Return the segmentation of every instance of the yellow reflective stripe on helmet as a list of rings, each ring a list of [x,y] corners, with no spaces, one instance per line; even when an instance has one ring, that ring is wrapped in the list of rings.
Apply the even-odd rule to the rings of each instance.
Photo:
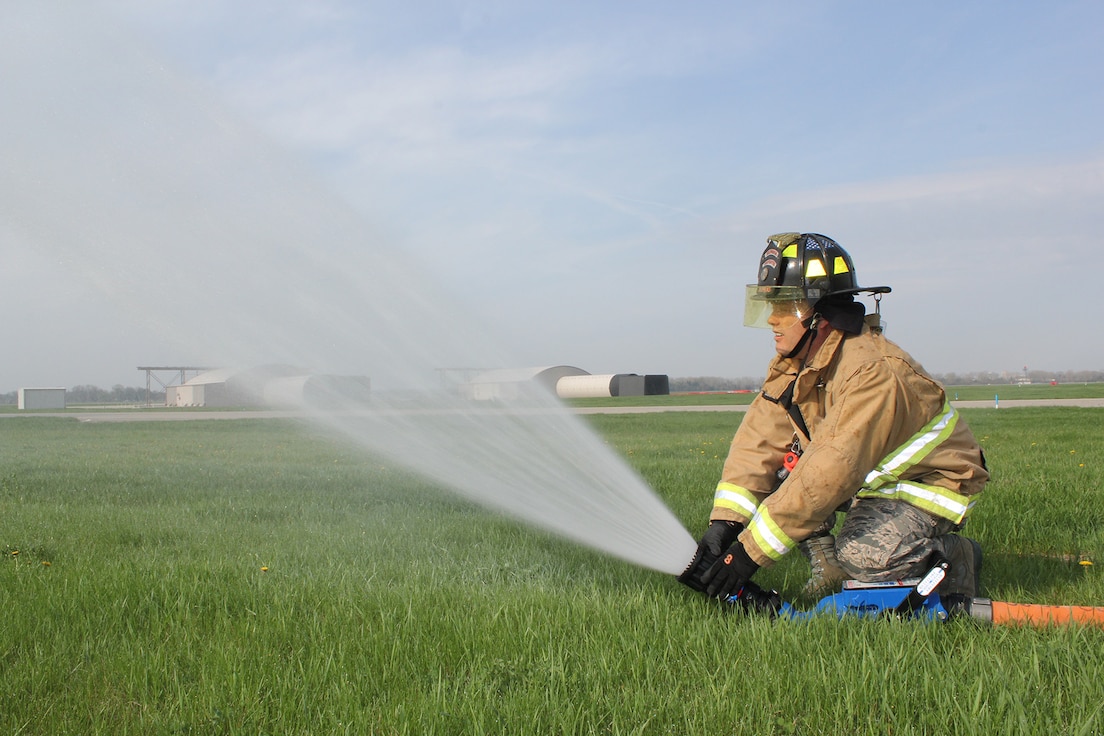
[[[784,258],[797,258],[798,250],[796,242],[790,244],[783,249],[781,256]]]
[[[947,519],[956,524],[961,524],[977,501],[977,495],[968,497],[942,487],[905,481],[891,486],[885,486],[875,490],[865,489],[856,494],[858,498],[878,498],[899,500],[924,510],[938,517]]]
[[[773,520],[767,508],[761,506],[747,527],[759,549],[770,559],[777,561],[797,545]]]
[[[915,435],[881,461],[864,479],[863,489],[876,490],[884,486],[896,483],[904,473],[922,460],[951,434],[956,427],[959,415],[946,399],[943,410]]]
[[[758,509],[758,499],[747,489],[731,483],[722,482],[717,485],[714,500],[714,507],[721,507],[735,512],[748,519],[752,518]]]
[[[846,260],[841,256],[836,256],[833,265],[833,275],[837,274],[848,273],[850,269],[848,267]]]
[[[823,263],[819,259],[811,258],[806,265],[805,278],[815,278],[829,275],[825,271]]]

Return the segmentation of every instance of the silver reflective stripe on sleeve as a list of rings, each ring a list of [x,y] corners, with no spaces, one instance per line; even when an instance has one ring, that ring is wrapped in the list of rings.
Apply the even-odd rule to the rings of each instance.
[[[758,500],[751,492],[740,486],[730,483],[722,482],[717,485],[714,500],[714,507],[724,508],[735,512],[748,519],[754,516],[758,507]]]

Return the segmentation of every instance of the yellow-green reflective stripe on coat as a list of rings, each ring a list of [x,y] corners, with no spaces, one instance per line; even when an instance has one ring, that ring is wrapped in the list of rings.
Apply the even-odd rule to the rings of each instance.
[[[901,481],[900,477],[926,457],[949,437],[957,425],[959,415],[949,402],[945,402],[942,412],[934,418],[914,436],[884,459],[866,477],[863,487],[856,495],[860,498],[889,498],[906,502],[942,518],[946,518],[957,524],[962,522],[976,501],[976,497],[972,499],[943,487],[911,481]]]
[[[731,483],[722,482],[717,485],[714,500],[714,507],[727,509],[736,513],[743,519],[749,519],[753,517],[758,507],[758,499],[747,489]]]
[[[765,506],[761,506],[749,524],[748,528],[757,546],[767,557],[774,561],[778,561],[787,553],[796,546],[797,542],[790,538],[772,518],[769,511]]]
[[[958,420],[958,412],[945,400],[942,412],[935,417],[924,427],[906,442],[881,461],[866,477],[863,485],[863,489],[876,490],[891,483],[895,483],[904,473],[926,457],[953,432]]]
[[[979,493],[969,498],[942,487],[907,481],[903,481],[894,485],[881,487],[876,490],[862,490],[857,494],[857,498],[888,498],[902,501],[922,509],[936,516],[947,519],[960,525],[977,500]]]

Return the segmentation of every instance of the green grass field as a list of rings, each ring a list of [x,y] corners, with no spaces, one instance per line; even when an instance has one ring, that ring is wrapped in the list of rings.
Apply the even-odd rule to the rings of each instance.
[[[669,576],[633,567],[504,520],[286,420],[230,420],[92,425],[61,417],[0,419],[0,684],[0,734],[1091,734],[1104,732],[1104,630],[992,628],[969,621],[935,624],[826,618],[802,623],[744,617],[681,587]],[[992,598],[1015,601],[1104,605],[1103,409],[999,409],[963,411],[987,451],[995,476],[967,529],[986,549],[985,583]],[[674,413],[588,417],[611,445],[634,465],[696,536],[703,529],[717,475],[740,413]],[[759,577],[794,599],[808,570],[796,554]]]

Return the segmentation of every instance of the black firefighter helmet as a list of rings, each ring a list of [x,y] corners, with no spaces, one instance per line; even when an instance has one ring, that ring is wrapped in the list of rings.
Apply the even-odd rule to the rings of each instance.
[[[812,233],[783,233],[770,236],[760,259],[757,283],[746,285],[745,326],[767,327],[767,317],[783,303],[792,303],[796,311],[806,317],[828,302],[852,301],[854,295],[861,293],[881,294],[892,291],[889,286],[863,287],[857,283],[854,265],[850,255],[834,240],[824,235]]]

